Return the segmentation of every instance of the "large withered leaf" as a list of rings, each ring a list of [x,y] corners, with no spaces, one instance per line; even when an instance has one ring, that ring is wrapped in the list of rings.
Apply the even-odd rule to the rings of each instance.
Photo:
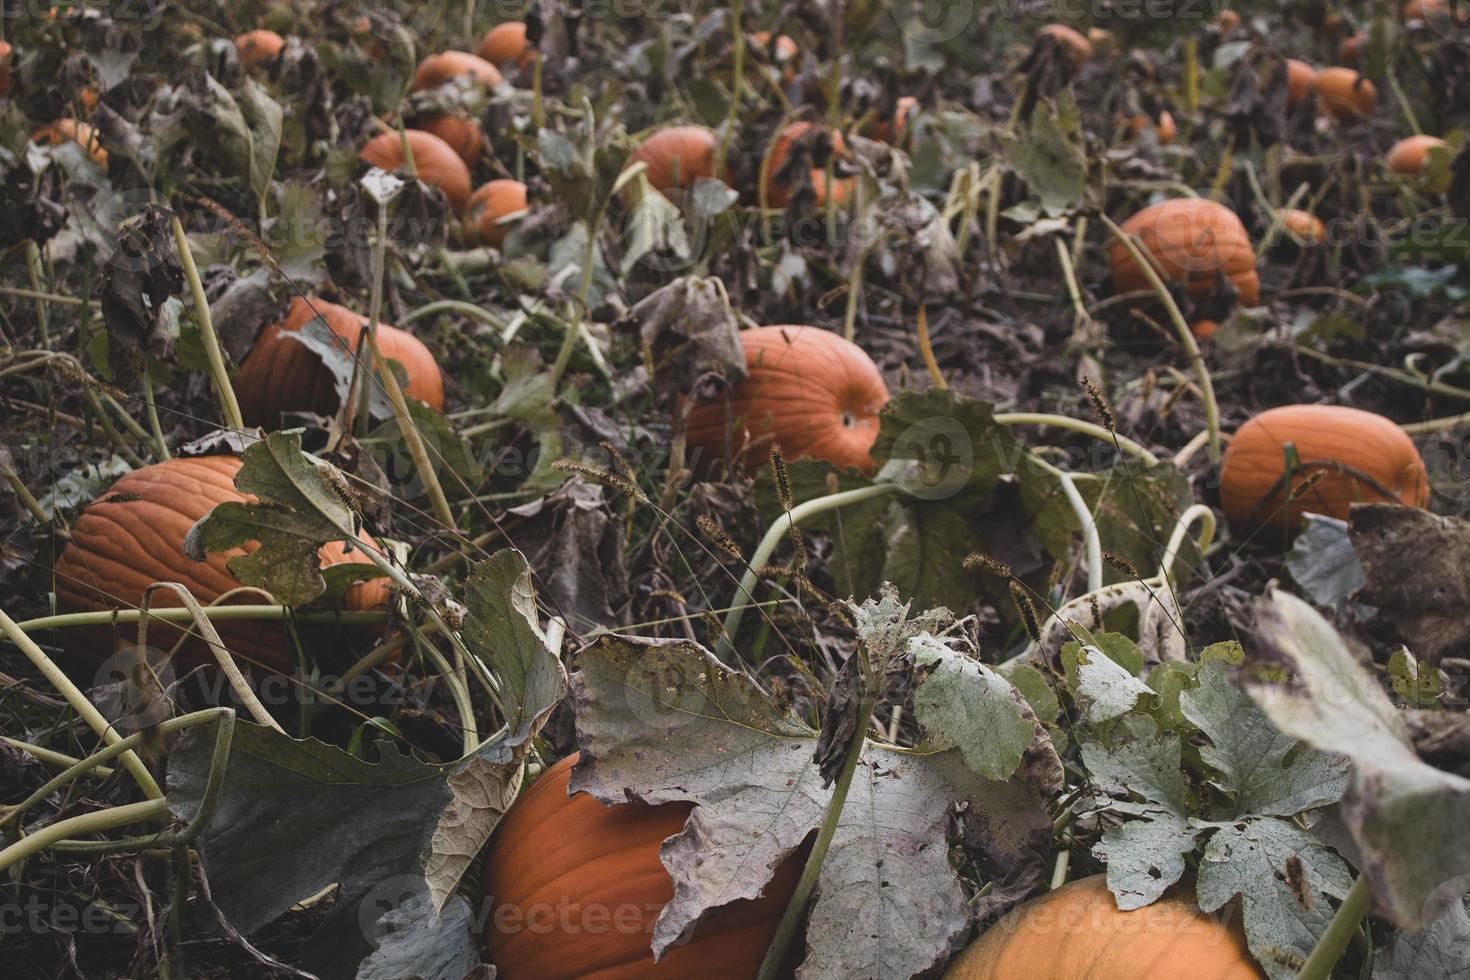
[[[1378,607],[1382,614],[1389,617],[1417,656],[1432,660],[1441,653],[1470,639],[1470,618],[1464,614],[1470,603],[1470,580],[1463,572],[1470,563],[1470,522],[1454,517],[1441,517],[1424,510],[1389,504],[1356,504],[1351,509],[1349,534],[1367,582],[1356,594],[1357,600]]]

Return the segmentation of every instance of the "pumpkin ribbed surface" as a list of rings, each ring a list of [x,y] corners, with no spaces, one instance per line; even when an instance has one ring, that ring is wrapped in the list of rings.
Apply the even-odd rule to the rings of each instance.
[[[871,473],[876,467],[869,453],[879,431],[879,413],[890,397],[881,372],[863,350],[833,332],[814,327],[785,325],[761,327],[741,333],[748,374],[729,396],[696,405],[688,416],[687,445],[724,459],[727,445],[744,463],[747,470],[757,470],[768,457],[771,442],[778,442],[787,460],[810,457]]]
[[[1432,136],[1419,135],[1405,138],[1394,145],[1388,152],[1385,159],[1387,167],[1395,173],[1407,177],[1419,177],[1427,167],[1430,151],[1435,148],[1449,148],[1445,140]]]
[[[403,146],[405,137],[412,155],[418,180],[442,190],[456,215],[463,211],[471,190],[471,178],[466,164],[450,145],[438,136],[425,131],[409,129],[401,135],[397,131],[381,133],[369,140],[359,153],[362,160],[387,171],[398,171],[406,168],[407,160]]]
[[[1069,883],[1021,905],[988,929],[951,964],[943,976],[948,980],[1182,980],[1258,980],[1262,976],[1247,948],[1237,912],[1226,925],[1200,911],[1192,894],[1178,888],[1149,906],[1134,911],[1120,911],[1101,874]]]
[[[1318,73],[1317,90],[1322,109],[1341,121],[1363,119],[1372,115],[1377,103],[1376,87],[1371,82],[1352,69],[1337,67],[1323,69]]]
[[[535,59],[536,51],[527,44],[527,25],[520,21],[507,21],[493,27],[482,37],[477,47],[477,53],[479,57],[502,69],[513,64],[523,70]]]
[[[499,247],[510,230],[510,225],[500,223],[501,219],[527,209],[527,188],[522,182],[511,179],[498,179],[489,182],[477,189],[471,197],[466,210],[466,226],[473,228],[473,232],[479,242]]]
[[[446,51],[426,57],[417,68],[410,84],[410,91],[419,91],[435,88],[457,77],[470,76],[488,88],[494,88],[502,84],[503,77],[494,64],[476,55],[460,51]]]
[[[1295,405],[1266,410],[1246,423],[1232,436],[1222,463],[1220,496],[1222,507],[1231,524],[1239,528],[1291,529],[1299,525],[1304,513],[1313,512],[1346,520],[1351,503],[1387,501],[1422,507],[1428,505],[1429,485],[1425,463],[1408,435],[1394,422],[1373,413],[1343,406]],[[1293,445],[1301,466],[1290,481],[1295,489],[1320,471],[1325,475],[1297,498],[1285,504],[1286,445]]]
[[[416,128],[442,139],[469,168],[478,163],[483,151],[483,137],[481,127],[475,120],[452,114],[436,114],[418,119],[415,124]]]
[[[285,43],[281,35],[274,31],[266,29],[256,29],[237,36],[234,41],[238,56],[243,66],[248,70],[253,70],[264,64],[274,61],[280,55]]]
[[[1215,290],[1218,275],[1222,274],[1234,284],[1241,304],[1254,305],[1259,301],[1259,283],[1254,250],[1245,228],[1235,213],[1218,203],[1202,199],[1186,198],[1155,204],[1140,211],[1121,225],[1122,231],[1139,237],[1145,250],[1157,260],[1162,279],[1186,286],[1190,295],[1197,300],[1208,298]],[[1145,274],[1122,243],[1114,241],[1109,254],[1115,287],[1120,294],[1151,289]]]
[[[796,186],[781,182],[780,175],[788,157],[801,139],[813,140],[809,177],[816,207],[823,207],[828,203],[829,195],[833,204],[840,205],[845,202],[854,185],[853,178],[834,177],[829,191],[826,168],[828,157],[843,158],[849,154],[842,134],[810,122],[803,121],[792,124],[782,131],[772,147],[766,170],[768,201],[772,207],[785,207],[796,193]],[[815,129],[820,131],[816,137],[807,137]],[[826,147],[820,144],[825,137]]]
[[[491,959],[504,980],[556,980],[594,977],[598,980],[650,980],[691,977],[748,980],[756,973],[799,875],[799,864],[791,859],[779,866],[761,898],[736,901],[715,910],[699,924],[689,942],[669,949],[655,965],[650,948],[654,920],[673,894],[673,883],[658,856],[662,841],[682,831],[693,805],[680,803],[651,806],[635,802],[606,807],[588,794],[567,795],[574,755],[550,768],[517,799],[495,830],[487,856],[484,886],[493,908],[485,936]]]
[[[182,583],[205,606],[241,584],[226,566],[229,558],[255,550],[255,546],[209,555],[205,562],[193,562],[183,552],[187,531],[219,503],[251,500],[236,489],[233,481],[242,464],[237,456],[211,456],[168,460],[126,474],[84,509],[71,528],[71,539],[54,565],[58,612],[62,613],[137,608],[147,586],[162,581]],[[296,663],[293,646],[283,625],[278,622],[222,621],[216,624],[224,644],[251,664],[282,672],[290,672]],[[79,665],[96,665],[122,646],[136,642],[136,626],[124,624],[99,630],[67,630],[68,651]],[[375,579],[355,585],[345,596],[344,608],[360,611],[385,605],[388,593],[384,579]],[[184,634],[177,626],[149,623],[149,646],[167,650]],[[322,565],[367,561],[361,553],[334,542],[319,552]],[[181,667],[214,661],[203,641],[192,640],[180,650]],[[151,599],[153,608],[176,607],[182,604],[171,590],[158,590]],[[257,593],[248,593],[231,604],[256,604],[266,601]]]
[[[630,155],[629,164],[644,163],[647,180],[654,189],[664,191],[676,188],[691,189],[699,178],[715,178],[715,162],[718,146],[718,138],[712,130],[696,125],[678,125],[663,128],[651,135]]]
[[[333,375],[311,349],[283,335],[299,330],[320,314],[329,328],[350,349],[356,351],[366,318],[336,304],[313,296],[311,303],[297,296],[292,301],[285,321],[265,327],[242,364],[235,386],[244,422],[270,429],[278,425],[281,412],[300,411],[329,415],[340,406]],[[404,394],[424,401],[436,410],[444,407],[443,377],[437,362],[425,345],[410,333],[380,323],[377,340],[385,356],[402,364],[408,374]]]
[[[1285,209],[1281,212],[1282,226],[1304,243],[1311,245],[1319,244],[1327,239],[1327,229],[1323,222],[1312,213],[1299,209]]]

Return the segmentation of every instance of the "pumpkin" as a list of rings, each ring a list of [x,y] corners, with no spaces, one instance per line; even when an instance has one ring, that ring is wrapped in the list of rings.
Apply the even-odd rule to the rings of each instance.
[[[254,551],[256,546],[208,555],[206,562],[193,562],[183,553],[184,539],[191,527],[221,502],[251,500],[233,486],[242,461],[233,455],[173,459],[127,473],[85,508],[72,525],[70,540],[54,565],[58,612],[64,613],[137,608],[148,585],[161,581],[183,583],[203,606],[241,585],[226,565],[229,558]],[[216,625],[224,644],[251,664],[286,674],[297,664],[293,646],[282,623],[265,621],[220,621]],[[116,651],[137,643],[136,625],[121,624],[96,630],[67,630],[67,650],[75,666],[93,669]],[[385,606],[389,590],[381,578],[358,583],[345,594],[343,606],[352,611]],[[318,554],[322,566],[366,562],[361,552],[340,542],[324,546]],[[147,639],[150,646],[167,650],[192,628],[150,622]],[[180,649],[179,664],[185,668],[215,659],[201,640],[191,639]],[[183,604],[171,590],[157,590],[151,598],[152,608],[175,607]],[[247,593],[231,604],[257,604],[264,601],[258,593]]]
[[[1406,138],[1396,143],[1388,152],[1385,159],[1387,167],[1394,173],[1407,178],[1416,178],[1422,175],[1428,166],[1430,157],[1430,151],[1435,148],[1443,148],[1448,151],[1448,144],[1442,139],[1436,137],[1420,135]]]
[[[403,143],[406,138],[418,180],[441,189],[455,214],[463,212],[471,191],[469,170],[464,161],[446,141],[433,133],[410,129],[401,134],[395,131],[380,133],[365,144],[359,155],[365,162],[389,171],[405,170],[407,163]]]
[[[449,146],[468,168],[472,168],[478,163],[483,151],[483,135],[480,125],[475,120],[452,114],[436,114],[416,120],[414,128],[436,135]]]
[[[752,34],[749,39],[751,45],[757,57],[763,60],[768,60],[780,69],[782,81],[788,84],[794,81],[797,75],[796,64],[800,50],[795,40],[785,35],[777,35],[773,47],[770,32],[760,31]]]
[[[1228,925],[1201,912],[1190,889],[1177,888],[1145,908],[1129,911],[1119,910],[1102,874],[1067,883],[1022,905],[991,926],[947,968],[945,980],[1173,980],[1187,976],[1193,980],[1259,980],[1263,975],[1250,955],[1238,915],[1232,917]]]
[[[107,167],[108,153],[102,146],[95,130],[90,124],[68,117],[59,120],[36,131],[32,136],[32,141],[44,145],[56,145],[68,142],[73,142],[82,147],[93,161],[100,166]]]
[[[779,443],[786,459],[811,457],[870,474],[877,468],[869,452],[879,432],[879,413],[890,397],[881,372],[863,350],[835,333],[812,326],[764,326],[740,333],[748,374],[729,395],[694,405],[687,418],[687,445],[723,459],[728,445],[747,470],[757,470],[767,459],[771,442]]]
[[[512,65],[524,71],[537,56],[537,51],[527,43],[527,25],[520,21],[507,21],[493,27],[482,37],[477,47],[477,55],[482,59],[502,69]]]
[[[9,92],[11,85],[11,62],[13,49],[11,43],[0,39],[0,97],[4,96]]]
[[[1240,303],[1253,306],[1259,301],[1260,291],[1254,250],[1245,228],[1234,212],[1218,203],[1204,199],[1184,198],[1155,204],[1140,211],[1122,224],[1122,231],[1138,237],[1145,252],[1153,257],[1162,280],[1185,286],[1194,300],[1205,300],[1215,292],[1218,276],[1223,275],[1234,285]],[[1115,288],[1120,294],[1151,289],[1147,276],[1121,242],[1111,244],[1109,256]],[[1202,334],[1197,323],[1194,333]]]
[[[1409,0],[1402,8],[1402,17],[1405,22],[1415,22],[1432,23],[1450,16],[1450,7],[1442,0]]]
[[[299,411],[328,415],[335,412],[340,402],[332,373],[312,350],[284,335],[301,329],[320,313],[326,324],[348,350],[357,350],[365,317],[315,296],[309,303],[300,297],[293,298],[285,320],[265,327],[243,361],[234,387],[245,423],[274,429],[282,412]],[[433,354],[413,335],[385,324],[378,325],[378,343],[385,357],[399,362],[408,374],[404,394],[423,401],[438,410],[444,407],[443,375]]]
[[[652,806],[635,801],[606,807],[588,794],[567,795],[575,755],[549,768],[515,802],[497,826],[488,848],[483,889],[495,904],[486,928],[486,946],[499,975],[507,980],[565,980],[594,976],[602,980],[653,980],[694,976],[738,980],[755,976],[798,879],[801,865],[792,858],[780,864],[760,898],[730,902],[701,919],[689,941],[672,946],[655,965],[650,947],[654,919],[673,896],[673,884],[658,855],[661,842],[683,830],[693,805],[679,802]]]
[[[1130,135],[1135,138],[1141,135],[1145,130],[1152,130],[1159,144],[1166,145],[1172,142],[1177,134],[1177,126],[1171,114],[1166,110],[1160,112],[1157,122],[1146,115],[1141,115],[1133,117],[1128,124]]]
[[[1265,411],[1251,419],[1232,436],[1222,463],[1220,494],[1222,508],[1231,524],[1239,528],[1290,530],[1298,526],[1307,511],[1347,520],[1351,503],[1385,501],[1421,507],[1428,505],[1429,485],[1425,464],[1409,436],[1395,423],[1374,413],[1342,406],[1320,405],[1291,405]],[[1291,487],[1297,488],[1320,471],[1326,474],[1293,501],[1285,501],[1286,446],[1294,446],[1299,466],[1291,475]]]
[[[1376,89],[1373,83],[1352,69],[1337,67],[1323,69],[1318,73],[1317,90],[1322,110],[1339,120],[1347,121],[1367,118],[1372,115],[1377,103]]]
[[[527,187],[522,182],[511,179],[497,179],[484,184],[473,193],[466,210],[466,224],[479,242],[497,247],[501,246],[509,230],[509,225],[500,223],[504,217],[527,210]]]
[[[676,125],[660,129],[642,142],[629,158],[629,164],[645,163],[647,181],[655,190],[691,189],[699,178],[714,178],[719,139],[712,130],[696,125]]]
[[[1315,90],[1318,80],[1318,71],[1310,65],[1297,59],[1287,59],[1288,106],[1295,106],[1307,100]]]
[[[1049,38],[1060,48],[1070,54],[1074,70],[1080,70],[1093,56],[1094,52],[1092,44],[1086,37],[1071,27],[1060,24],[1053,24],[1043,27],[1038,33],[1038,38]]]
[[[1325,225],[1319,218],[1309,212],[1298,209],[1284,209],[1281,213],[1282,225],[1288,232],[1303,243],[1309,245],[1319,244],[1326,240],[1327,232]]]
[[[1099,56],[1107,56],[1116,52],[1117,48],[1116,36],[1109,30],[1097,27],[1088,28],[1086,36],[1095,54]]]
[[[1232,9],[1221,10],[1215,21],[1215,25],[1222,35],[1228,35],[1234,32],[1241,24],[1241,18],[1239,13]]]
[[[446,51],[426,57],[419,65],[410,83],[410,91],[420,91],[436,88],[456,78],[470,76],[487,88],[495,88],[502,84],[502,75],[495,65],[476,55],[460,51]]]
[[[1338,59],[1344,66],[1357,67],[1360,63],[1363,49],[1368,40],[1367,32],[1357,32],[1345,38],[1340,42],[1338,50]]]
[[[796,144],[805,137],[813,142],[811,160],[814,165],[808,172],[817,207],[825,206],[830,198],[833,204],[842,205],[855,185],[852,178],[834,177],[830,190],[827,183],[826,162],[829,157],[846,157],[848,152],[842,134],[810,122],[803,121],[791,124],[781,132],[771,150],[765,171],[769,204],[773,207],[785,207],[796,193],[796,187],[780,182],[778,176]],[[806,137],[814,130],[818,131],[815,137]],[[820,147],[825,140],[826,150]]]
[[[868,127],[868,138],[887,143],[901,142],[905,136],[909,118],[919,110],[919,102],[914,96],[903,96],[896,100],[891,119],[881,119],[873,121]]]
[[[238,35],[234,41],[239,59],[247,71],[252,71],[277,59],[280,55],[285,43],[281,35],[274,31],[266,29],[257,29]]]

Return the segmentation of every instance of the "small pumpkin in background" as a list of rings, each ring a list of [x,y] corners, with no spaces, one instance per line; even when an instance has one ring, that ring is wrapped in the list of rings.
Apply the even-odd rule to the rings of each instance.
[[[739,459],[749,472],[764,465],[772,442],[779,443],[786,459],[815,458],[870,474],[877,468],[869,452],[879,432],[879,413],[890,397],[883,376],[865,351],[833,332],[816,327],[787,325],[760,327],[740,333],[748,374],[728,395],[694,405],[687,417],[687,444],[719,459]]]
[[[194,562],[184,554],[184,540],[190,528],[220,503],[250,501],[233,484],[242,464],[237,456],[175,458],[127,473],[84,509],[72,525],[70,540],[53,567],[59,613],[137,608],[147,587],[156,582],[182,583],[203,606],[242,586],[226,566],[229,558],[254,551],[256,546],[208,555],[206,562]],[[289,674],[296,666],[294,647],[282,622],[258,621],[221,621],[215,624],[226,647],[246,659],[241,668],[252,666]],[[113,653],[137,643],[136,624],[119,624],[101,629],[66,630],[67,651],[73,668],[94,669]],[[343,609],[367,610],[385,607],[388,597],[386,581],[380,578],[357,583],[345,593]],[[368,562],[359,550],[339,542],[324,546],[318,553],[321,566]],[[168,650],[193,628],[150,622],[147,637],[150,646]],[[215,661],[205,642],[191,637],[180,650],[178,664],[184,668]],[[176,608],[183,604],[173,591],[161,588],[151,596],[151,608]],[[258,604],[264,601],[259,593],[248,592],[228,604]],[[302,624],[308,642],[319,631]]]
[[[1351,121],[1365,119],[1372,115],[1377,105],[1377,94],[1373,83],[1351,68],[1332,67],[1318,71],[1316,91],[1323,112],[1341,121]]]
[[[1232,9],[1224,9],[1218,14],[1214,23],[1222,36],[1231,34],[1242,24],[1240,13]]]
[[[465,162],[445,140],[429,132],[410,129],[401,134],[397,131],[381,133],[369,140],[359,153],[360,159],[388,171],[399,171],[406,168],[408,160],[403,147],[406,139],[418,180],[441,189],[456,215],[463,212],[471,191],[471,178]]]
[[[1173,142],[1177,135],[1177,126],[1171,113],[1166,110],[1160,112],[1157,121],[1146,115],[1139,115],[1132,118],[1128,123],[1129,135],[1136,139],[1146,131],[1152,131],[1155,137],[1160,145],[1167,145]]]
[[[413,76],[409,87],[409,91],[422,91],[436,88],[456,78],[469,76],[490,90],[497,87],[503,83],[502,75],[495,65],[476,55],[460,51],[445,51],[427,57],[420,63]]]
[[[1287,59],[1286,63],[1289,106],[1296,106],[1310,98],[1317,88],[1319,71],[1305,62],[1295,59]]]
[[[239,35],[233,40],[240,62],[247,71],[253,71],[278,59],[285,45],[285,39],[277,32],[267,29],[257,29]]]
[[[892,116],[887,119],[876,119],[867,126],[867,138],[886,143],[901,143],[905,137],[910,117],[916,114],[920,107],[918,100],[912,96],[904,96],[896,99]]]
[[[479,243],[500,247],[509,231],[509,226],[499,222],[508,216],[527,209],[527,189],[524,183],[511,179],[497,179],[484,184],[472,194],[466,209],[465,220],[467,230]]]
[[[1087,32],[1086,37],[1092,47],[1095,56],[1102,57],[1110,56],[1116,53],[1118,47],[1116,37],[1110,30],[1097,27],[1090,27]]]
[[[1338,50],[1338,60],[1345,66],[1356,68],[1360,65],[1363,50],[1368,41],[1368,36],[1366,32],[1357,32],[1345,38],[1340,42]]]
[[[479,41],[476,53],[482,59],[503,70],[513,65],[522,70],[528,68],[537,56],[537,51],[529,45],[527,38],[527,25],[520,21],[508,21],[497,25],[486,32]]]
[[[629,164],[644,163],[646,176],[650,186],[659,191],[688,190],[701,178],[714,178],[719,139],[715,132],[703,126],[682,124],[662,128],[645,139],[629,157]]]
[[[595,976],[602,980],[655,980],[697,976],[733,980],[755,977],[800,874],[800,863],[792,858],[779,865],[760,898],[730,902],[703,917],[688,940],[672,946],[656,964],[650,948],[654,919],[673,896],[673,884],[659,857],[660,844],[683,830],[693,804],[673,803],[652,806],[634,801],[607,807],[586,793],[567,795],[575,755],[553,765],[521,794],[495,829],[485,862],[484,891],[496,903],[486,928],[485,942],[494,966],[504,980],[567,980]]]
[[[308,301],[295,297],[284,320],[264,328],[241,364],[235,387],[245,424],[275,429],[283,412],[310,412],[330,416],[341,404],[333,374],[310,348],[288,337],[320,315],[345,349],[357,352],[366,318],[317,296]],[[444,403],[444,386],[442,372],[433,354],[414,335],[385,324],[378,324],[378,343],[385,357],[400,363],[407,374],[404,393],[442,411]]]
[[[1065,884],[1019,906],[990,927],[948,966],[944,980],[1178,980],[1259,980],[1263,975],[1249,952],[1238,914],[1224,922],[1201,911],[1191,890],[1178,887],[1147,907],[1122,912],[1107,887],[1105,875],[1096,875]]]
[[[773,46],[770,31],[760,31],[752,34],[748,41],[758,59],[768,61],[780,70],[781,78],[784,83],[789,84],[795,80],[797,75],[797,63],[800,53],[800,48],[795,40],[785,35],[777,35]]]
[[[1058,46],[1069,54],[1074,71],[1080,70],[1094,55],[1093,45],[1088,38],[1069,26],[1061,24],[1052,24],[1042,27],[1038,33],[1038,38],[1049,38]]]
[[[825,206],[829,200],[836,205],[844,204],[855,185],[851,177],[834,177],[829,189],[826,168],[827,159],[848,157],[848,150],[841,133],[810,122],[802,121],[791,124],[781,131],[770,151],[770,155],[763,173],[767,188],[768,202],[772,207],[781,208],[789,204],[798,188],[780,180],[780,174],[787,160],[799,142],[805,140],[811,148],[809,178],[817,207]]]
[[[1309,246],[1321,244],[1327,237],[1327,229],[1321,219],[1307,211],[1299,209],[1284,209],[1281,214],[1282,227],[1300,243]]]
[[[88,123],[67,117],[50,124],[35,131],[31,138],[33,142],[43,145],[57,145],[69,142],[75,143],[82,148],[95,163],[102,167],[107,167],[108,153],[103,147],[93,127]]]
[[[442,113],[419,118],[414,123],[415,128],[436,136],[445,142],[465,164],[469,168],[473,168],[481,158],[483,151],[483,132],[477,121],[462,116]]]
[[[1300,526],[1304,513],[1313,512],[1347,520],[1352,502],[1395,502],[1418,507],[1427,506],[1430,488],[1426,467],[1412,440],[1398,425],[1380,415],[1350,407],[1326,405],[1290,405],[1264,411],[1244,424],[1230,440],[1221,466],[1220,504],[1232,526],[1240,529],[1290,531]],[[1293,446],[1298,467],[1290,475],[1291,492],[1287,488],[1287,446]],[[1324,474],[1291,501],[1286,496],[1319,474]]]
[[[0,97],[4,97],[9,91],[12,83],[11,74],[13,48],[10,42],[0,39]]]
[[[1451,8],[1442,0],[1408,0],[1401,9],[1402,20],[1407,23],[1418,22],[1432,24],[1451,17]]]
[[[1133,215],[1121,225],[1122,231],[1139,239],[1146,255],[1152,256],[1162,280],[1185,287],[1195,301],[1206,300],[1215,293],[1221,275],[1233,284],[1239,302],[1250,307],[1259,303],[1260,289],[1254,249],[1244,225],[1233,211],[1218,203],[1200,198],[1183,198],[1154,204]],[[1115,290],[1121,294],[1152,289],[1146,274],[1121,242],[1111,243],[1109,256]],[[1193,328],[1197,336],[1207,336],[1203,320]]]
[[[1431,151],[1441,147],[1448,153],[1449,147],[1445,140],[1434,136],[1418,135],[1399,140],[1386,154],[1385,161],[1389,170],[1405,179],[1416,180],[1422,177],[1429,166]]]

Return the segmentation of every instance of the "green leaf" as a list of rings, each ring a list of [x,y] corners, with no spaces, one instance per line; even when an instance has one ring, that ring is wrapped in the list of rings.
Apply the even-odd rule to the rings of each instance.
[[[1047,214],[1059,216],[1075,210],[1084,203],[1087,190],[1087,157],[1084,147],[1077,105],[1069,90],[1064,89],[1056,101],[1042,99],[1037,104],[1027,129],[1015,135],[1002,138],[1007,160],[1019,175],[1023,177]]]
[[[914,692],[915,716],[930,734],[958,747],[971,768],[991,780],[1009,779],[1036,738],[1036,718],[1025,701],[1006,678],[951,645],[956,640],[940,638],[926,632],[908,641],[915,665],[934,668]]]
[[[1463,900],[1458,897],[1451,901],[1443,913],[1419,932],[1401,932],[1395,937],[1386,954],[1375,962],[1374,977],[1378,980],[1420,980],[1425,977],[1440,980],[1470,980],[1470,915]]]
[[[1060,702],[1047,676],[1035,667],[1022,661],[1016,660],[1000,665],[997,669],[1022,695],[1040,720],[1047,725],[1055,724],[1060,713]]]
[[[280,145],[284,113],[282,107],[252,80],[246,78],[237,93],[237,101],[243,118],[249,130],[250,150],[245,175],[258,200],[264,200],[273,176]]]
[[[1094,742],[1082,745],[1082,758],[1096,790],[1094,804],[1098,809],[1129,818],[1125,823],[1108,827],[1092,852],[1106,864],[1108,885],[1122,910],[1138,909],[1154,902],[1187,871],[1185,858],[1194,851],[1199,831],[1191,828],[1187,808],[1188,785],[1181,767],[1180,743],[1176,736],[1126,738],[1110,748]]]
[[[1393,692],[1411,708],[1427,708],[1437,704],[1441,694],[1440,673],[1433,665],[1423,666],[1405,647],[1400,647],[1389,657],[1388,672]]]
[[[1308,514],[1303,528],[1296,538],[1285,562],[1288,572],[1316,604],[1325,607],[1335,607],[1366,583],[1366,576],[1349,537],[1347,521],[1316,514]]]
[[[1154,692],[1143,682],[1096,646],[1085,646],[1078,652],[1076,660],[1077,686],[1077,700],[1089,725],[1096,725],[1118,718],[1130,711],[1141,697],[1152,696]]]

